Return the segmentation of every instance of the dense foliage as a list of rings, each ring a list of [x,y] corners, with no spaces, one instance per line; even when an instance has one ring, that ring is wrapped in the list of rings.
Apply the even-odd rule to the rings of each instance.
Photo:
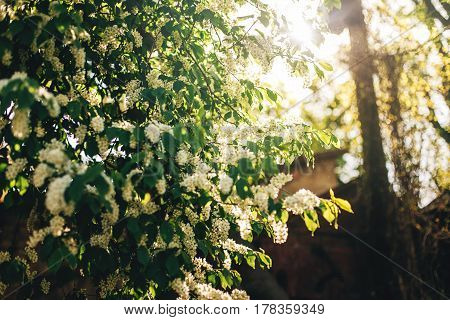
[[[253,237],[266,233],[277,243],[286,242],[289,213],[302,220],[311,232],[319,227],[319,214],[329,223],[336,222],[340,208],[351,212],[348,202],[331,196],[331,200],[320,199],[308,190],[300,190],[294,195],[284,195],[281,187],[293,177],[286,171],[293,159],[302,155],[312,162],[312,145],[315,140],[324,146],[337,146],[337,139],[327,131],[317,131],[298,120],[264,118],[258,113],[280,98],[276,93],[245,77],[245,66],[256,63],[267,69],[275,56],[282,57],[300,74],[309,69],[324,74],[313,58],[282,34],[288,23],[257,0],[247,1],[257,13],[245,18],[232,17],[238,4],[230,1],[169,0],[147,1],[96,0],[40,1],[0,1],[0,116],[0,187],[3,191],[0,214],[26,216],[28,233],[25,247],[18,252],[0,251],[0,296],[37,297],[58,288],[57,296],[115,298],[247,298],[246,292],[238,289],[242,279],[235,267],[243,262],[252,267],[270,268],[271,260],[263,251],[250,248]],[[256,24],[260,31],[249,31]]]

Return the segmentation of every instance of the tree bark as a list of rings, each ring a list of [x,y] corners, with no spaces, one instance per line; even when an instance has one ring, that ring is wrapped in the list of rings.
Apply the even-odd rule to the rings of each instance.
[[[383,148],[378,108],[373,81],[374,70],[373,57],[369,49],[367,28],[365,24],[361,0],[342,0],[342,9],[344,13],[344,25],[349,30],[351,45],[349,56],[349,65],[356,87],[358,113],[363,141],[363,183],[365,210],[364,214],[368,228],[367,235],[371,244],[384,255],[390,256],[388,220],[391,215],[393,204],[393,198],[389,185],[385,154]],[[396,296],[393,284],[393,266],[384,258],[370,250],[367,259],[366,270],[368,271],[367,278],[369,286],[367,293],[369,297],[384,298],[391,298]]]
[[[392,232],[392,237],[391,241],[392,245],[392,258],[414,274],[419,275],[419,269],[417,264],[416,245],[414,241],[413,233],[414,215],[417,215],[418,211],[419,193],[418,177],[415,174],[419,169],[415,164],[412,158],[411,150],[405,145],[404,141],[406,133],[402,117],[399,88],[400,74],[402,63],[401,57],[397,58],[392,55],[386,55],[382,61],[386,70],[385,74],[389,81],[389,88],[386,89],[389,95],[389,108],[388,113],[390,121],[392,161],[394,165],[396,179],[400,189],[399,199],[395,202],[395,214],[391,220],[389,225]],[[416,299],[422,297],[421,287],[415,282],[410,281],[410,275],[403,273],[397,273],[396,276],[397,283],[401,294],[404,299]]]

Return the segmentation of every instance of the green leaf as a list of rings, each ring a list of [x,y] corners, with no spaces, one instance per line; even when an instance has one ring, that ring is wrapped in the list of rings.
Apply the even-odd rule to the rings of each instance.
[[[247,198],[251,193],[246,180],[242,179],[239,179],[236,184],[236,190],[240,198],[243,199]]]
[[[322,214],[325,219],[331,224],[336,218],[336,217],[328,206],[325,206],[324,210],[323,208],[322,210]]]
[[[144,266],[146,266],[148,263],[150,259],[149,253],[147,248],[140,246],[137,250],[137,258],[140,263]]]
[[[262,264],[268,268],[271,268],[272,266],[272,261],[270,257],[264,253],[260,252],[258,252],[258,255],[260,260]]]
[[[238,166],[239,172],[241,176],[247,176],[255,174],[255,170],[254,168],[251,160],[247,158],[240,158],[238,162]]]
[[[286,223],[288,222],[289,216],[289,212],[288,214],[287,210],[281,210],[281,216],[280,218],[281,222]]]
[[[331,142],[332,136],[329,132],[322,130],[317,130],[316,133],[317,136],[322,143],[328,146],[329,146]]]
[[[333,71],[333,67],[328,63],[324,61],[319,61],[320,66],[324,69],[328,71]]]
[[[51,254],[48,260],[48,267],[51,272],[57,272],[59,269],[65,257],[64,256],[63,251],[61,247],[59,247]]]
[[[207,276],[207,282],[213,285],[214,286],[215,286],[217,282],[216,280],[216,276],[215,274],[211,272],[211,274],[210,272]]]
[[[234,284],[234,279],[233,275],[229,270],[225,269],[223,269],[222,272],[227,282],[229,288],[231,288]]]
[[[172,255],[170,255],[165,262],[165,265],[168,272],[171,276],[175,276],[179,274],[180,273],[180,269],[178,260],[176,256]]]
[[[258,19],[265,27],[268,27],[270,22],[270,17],[268,13],[269,12],[263,11],[262,10],[261,15]]]
[[[95,180],[93,183],[100,195],[103,196],[108,193],[110,187],[109,185],[103,176],[99,175]]]
[[[316,73],[319,77],[321,79],[323,79],[325,75],[324,76],[324,72],[315,64],[314,65],[314,69]]]
[[[174,138],[170,133],[166,132],[165,131],[162,135],[162,140],[164,147],[164,148],[171,156],[175,156],[176,153],[179,146],[179,141]]]
[[[129,218],[127,223],[127,227],[128,229],[134,237],[136,241],[140,240],[141,234],[142,236],[142,231],[140,227],[139,228],[138,220],[135,218]]]
[[[9,165],[5,162],[1,162],[0,165],[0,173],[4,171],[5,171],[5,170],[8,166]]]
[[[173,233],[173,229],[170,223],[166,221],[164,221],[160,227],[160,233],[163,240],[168,244],[172,241],[174,232]]]
[[[105,131],[108,138],[110,140],[117,138],[119,139],[119,143],[123,145],[128,145],[130,140],[130,133],[122,129],[113,127],[109,127],[111,128],[106,128],[106,130]]]
[[[269,176],[271,176],[279,172],[279,169],[277,164],[275,160],[271,158],[267,157],[263,160],[262,164],[262,168],[264,172],[265,173]]]
[[[27,190],[29,185],[28,181],[25,177],[21,176],[18,176],[16,179],[16,186],[19,190],[19,193],[20,195],[24,195],[25,194]]]
[[[267,94],[270,99],[274,102],[277,102],[277,98],[278,98],[277,94],[273,91],[269,89],[266,89]]]
[[[351,204],[346,200],[339,198],[334,198],[333,202],[343,210],[352,213],[354,213],[351,207]]]
[[[324,0],[324,5],[330,10],[334,8],[341,9],[341,0]]]
[[[227,279],[223,273],[219,271],[218,274],[220,280],[221,286],[224,289],[228,288],[230,286]],[[225,268],[224,270],[226,270]]]
[[[340,147],[340,141],[336,136],[332,135],[331,138],[331,145],[334,146],[334,147],[339,149]]]
[[[72,270],[75,270],[78,262],[76,257],[75,256],[71,254],[67,254],[65,258],[69,266]]]
[[[97,164],[90,167],[86,170],[84,174],[75,176],[66,193],[66,197],[68,196],[67,200],[71,200],[77,203],[81,198],[86,184],[94,181],[100,174],[103,170],[102,165]]]
[[[255,269],[256,256],[252,253],[245,256],[245,260],[246,260],[248,266],[253,267],[251,268]]]
[[[51,254],[53,250],[55,242],[55,238],[54,238],[51,236],[47,236],[44,240],[42,245],[40,246],[39,251],[39,255],[44,259],[48,259],[48,258]]]
[[[184,86],[184,82],[180,81],[181,80],[176,80],[173,84],[173,89],[177,92],[179,92]]]
[[[317,223],[311,219],[308,215],[305,215],[304,218],[305,224],[308,230],[314,233],[315,231],[318,227]]]

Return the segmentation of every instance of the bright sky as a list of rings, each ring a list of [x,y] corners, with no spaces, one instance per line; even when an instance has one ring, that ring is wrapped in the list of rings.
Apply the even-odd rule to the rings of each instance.
[[[281,59],[275,60],[272,69],[261,79],[283,96],[282,106],[293,115],[301,115],[303,109],[307,108],[317,114],[318,117],[325,114],[320,102],[325,105],[334,98],[339,85],[348,81],[351,73],[346,72],[348,65],[339,60],[346,56],[342,49],[349,46],[349,35],[347,29],[339,35],[326,34],[323,42],[319,47],[315,46],[311,38],[313,32],[308,17],[313,17],[321,1],[271,0],[264,1],[280,14],[284,15],[291,27],[289,33],[293,40],[298,41],[301,45],[306,46],[315,54],[318,60],[325,60],[334,67],[334,71],[326,73],[326,78],[318,87],[324,86],[317,92],[313,92],[308,86],[303,79],[292,75],[289,69]],[[402,39],[406,37],[412,37],[421,45],[430,39],[430,32],[424,24],[410,21],[403,30],[393,27],[393,22],[374,14],[370,14],[370,26],[371,34],[377,34],[376,39],[371,39],[371,46],[375,48],[398,41],[403,44]],[[433,94],[433,100],[436,105],[436,111],[439,122],[443,125],[450,125],[450,114],[444,98],[438,94]],[[345,158],[347,163],[341,173],[341,178],[347,181],[359,174],[355,169],[361,160],[349,154]],[[408,0],[388,1],[390,12],[412,13],[415,7],[412,1]],[[365,8],[371,12],[371,8],[380,3],[381,0],[363,0]],[[426,191],[424,192],[423,205],[434,199],[434,193]],[[431,178],[425,174],[420,178],[424,181]],[[450,32],[448,29],[442,36],[448,37]],[[404,30],[410,26],[415,26],[406,32]],[[334,79],[330,84],[324,85],[330,79]],[[244,6],[242,13],[249,9]],[[448,145],[443,151],[448,153]],[[314,106],[310,107],[312,101]],[[357,129],[355,134],[359,134]],[[291,107],[298,104],[295,108]]]

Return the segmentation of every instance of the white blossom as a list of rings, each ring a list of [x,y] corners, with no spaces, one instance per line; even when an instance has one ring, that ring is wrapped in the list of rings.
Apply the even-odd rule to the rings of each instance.
[[[192,258],[195,257],[197,250],[197,242],[195,238],[195,234],[192,227],[188,224],[181,223],[183,224],[180,225],[184,235],[182,242],[183,240],[183,245],[185,248],[187,252]]]
[[[232,188],[233,184],[233,179],[224,173],[219,176],[219,190],[224,194],[229,194]]]
[[[208,174],[200,172],[194,172],[193,174],[184,176],[184,177],[180,185],[186,188],[188,192],[193,192],[197,189],[196,188],[209,191],[213,185],[208,177]]]
[[[61,171],[65,166],[69,164],[67,156],[63,150],[64,148],[64,144],[56,139],[52,139],[51,143],[46,144],[45,148],[39,151],[39,160],[42,162],[46,162],[52,164],[57,170]]]
[[[87,132],[87,126],[83,124],[80,125],[80,126],[76,128],[75,133],[75,138],[79,139],[78,140],[78,144],[84,143],[83,142],[86,136]]]
[[[32,247],[30,248],[35,248],[39,243],[43,242],[43,241],[45,237],[49,232],[49,230],[47,229],[40,229],[38,230],[34,230],[32,234],[27,242],[27,246]]]
[[[25,158],[19,158],[15,160],[7,167],[7,169],[5,175],[6,179],[9,180],[14,180],[19,173],[23,170],[28,162]]]
[[[51,283],[44,278],[41,282],[40,285],[42,292],[47,295],[49,293],[50,289]]]
[[[9,252],[5,251],[0,251],[0,264],[6,262],[10,261],[11,257]]]
[[[221,241],[225,241],[228,237],[230,228],[230,223],[226,220],[221,218],[217,218],[213,220],[212,225],[212,229],[210,233],[210,238],[212,243],[217,243]]]
[[[35,132],[37,137],[40,138],[44,137],[46,132],[44,128],[42,127],[42,123],[43,122],[39,121],[38,122],[34,129]]]
[[[188,163],[189,159],[191,156],[191,154],[187,151],[183,149],[177,152],[175,159],[176,163],[181,166],[186,165],[184,164]]]
[[[10,50],[9,49],[5,49],[3,53],[3,55],[1,61],[3,65],[8,66],[11,64],[12,60],[12,54]]]
[[[27,108],[19,108],[21,109],[16,108],[14,112],[14,116],[12,120],[11,129],[13,136],[21,140],[25,139],[29,136],[30,132],[29,121],[29,116],[30,110]]]
[[[294,194],[285,198],[284,201],[284,205],[286,209],[291,211],[295,214],[299,215],[308,210],[312,210],[320,205],[320,200],[315,194],[308,190],[304,189],[300,189]]]
[[[154,69],[147,74],[146,78],[148,86],[152,88],[163,87],[165,86],[165,83],[161,80],[159,78],[160,73],[158,70]]]
[[[5,294],[6,290],[8,287],[8,285],[3,282],[0,281],[0,296],[3,296]],[[0,11],[0,15],[2,14]]]
[[[69,100],[67,96],[63,94],[59,94],[56,96],[56,100],[60,106],[66,106],[69,102]]]
[[[250,299],[249,295],[243,290],[235,289],[231,291],[231,298],[234,300],[248,300]]]
[[[160,130],[158,126],[152,123],[153,124],[149,124],[145,129],[145,137],[153,143],[155,143],[159,142],[161,133],[160,134]]]
[[[139,169],[133,169],[127,174],[126,179],[126,180],[122,189],[122,196],[125,201],[129,202],[133,200],[133,196],[134,188],[131,180],[133,176],[138,174],[142,174],[142,171]]]
[[[273,231],[273,242],[277,244],[281,244],[286,242],[287,241],[288,233],[288,228],[286,224],[280,221],[275,222],[274,220],[271,224]]]
[[[94,131],[98,132],[102,132],[104,129],[104,120],[102,117],[98,116],[97,116],[91,119],[91,121],[90,126],[92,127]]]
[[[130,81],[125,85],[127,104],[128,106],[128,104],[132,105],[138,101],[140,97],[141,92],[143,88],[141,87],[141,83],[138,79],[134,79]],[[121,110],[122,112],[125,110]],[[125,108],[128,109],[128,108],[129,107]]]
[[[84,68],[86,54],[84,48],[71,47],[71,49],[70,50],[75,60],[75,67],[80,68]]]
[[[34,173],[33,176],[33,185],[38,188],[42,186],[45,182],[45,180],[53,174],[53,169],[46,164],[44,163],[40,163],[36,168]]]
[[[245,240],[249,240],[252,234],[252,229],[251,224],[249,219],[239,219],[238,218],[237,223],[239,227],[240,237]]]
[[[156,183],[155,187],[157,190],[158,194],[163,195],[166,191],[166,181],[163,177],[163,179],[159,179]]]
[[[48,189],[46,195],[45,204],[47,209],[54,215],[58,214],[62,212],[66,214],[66,215],[70,215],[74,209],[72,204],[68,204],[65,199],[65,191],[72,181],[71,175],[64,175],[66,176],[56,178],[49,184]]]
[[[143,39],[140,33],[135,29],[134,28],[131,32],[132,35],[134,39],[134,43],[138,48],[141,47],[142,47],[142,39]]]
[[[257,189],[256,193],[254,195],[254,201],[255,203],[262,211],[267,212],[268,210],[268,205],[269,195],[264,189],[260,188],[261,189]]]
[[[109,243],[111,239],[111,234],[109,233],[101,233],[103,234],[92,235],[90,239],[90,242],[91,246],[97,246],[106,250],[108,249]]]
[[[108,154],[108,153],[110,146],[110,141],[106,138],[108,137],[101,136],[97,136],[96,139],[97,144],[99,151],[100,156],[103,158],[105,158]]]
[[[63,217],[56,215],[58,216],[54,216],[50,221],[50,224],[49,229],[50,233],[55,237],[61,236],[65,222]]]
[[[178,278],[171,282],[171,287],[178,295],[180,300],[188,300],[190,296],[189,295],[190,292],[189,287],[186,283],[186,282],[181,280],[181,279]]]

